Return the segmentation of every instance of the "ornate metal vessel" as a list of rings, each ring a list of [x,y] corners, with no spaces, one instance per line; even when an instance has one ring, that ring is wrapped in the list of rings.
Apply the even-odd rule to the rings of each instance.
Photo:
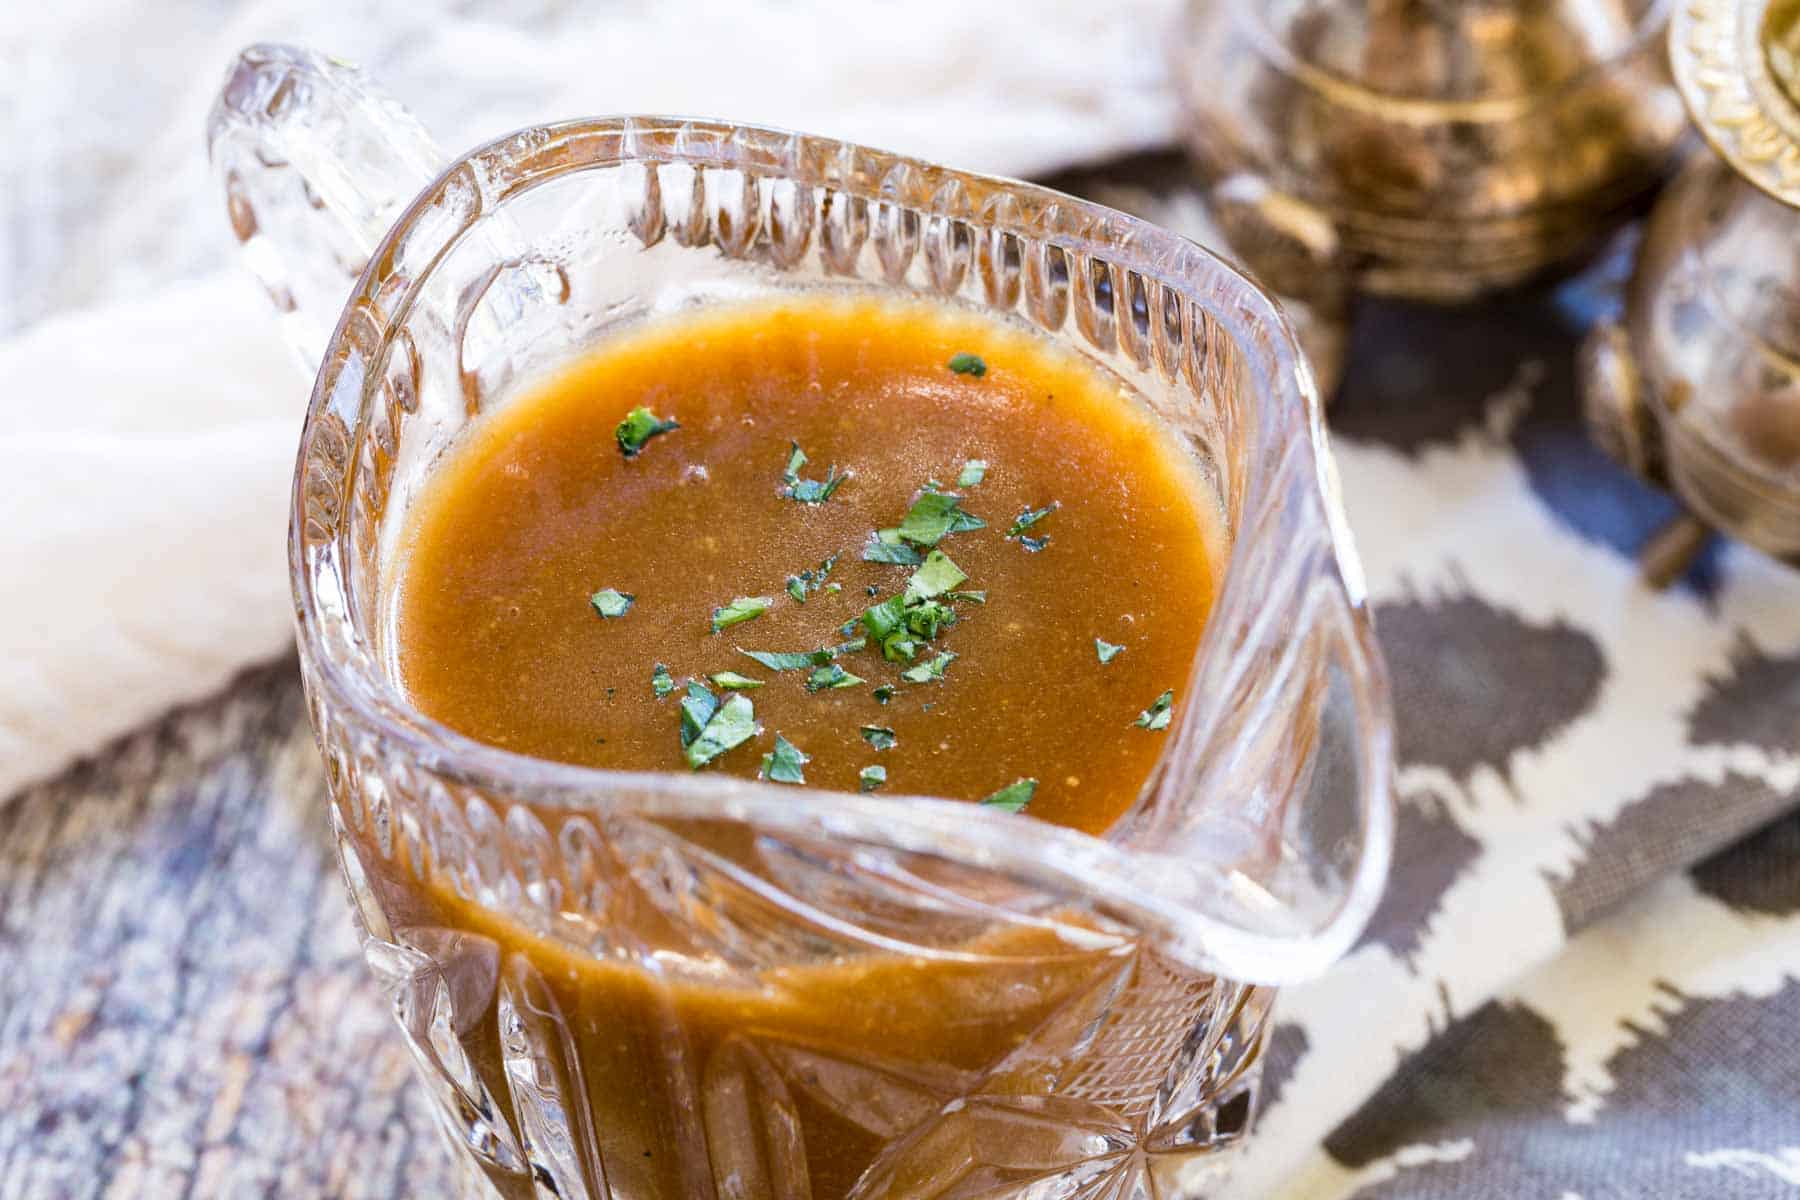
[[[1661,200],[1649,221],[1620,323],[1596,327],[1584,348],[1582,375],[1586,413],[1594,436],[1614,457],[1641,475],[1676,492],[1691,513],[1653,540],[1644,557],[1651,577],[1665,582],[1681,572],[1711,530],[1721,530],[1788,562],[1800,563],[1800,256],[1800,2],[1792,0],[1687,0],[1671,22],[1670,53],[1681,94],[1713,153],[1695,156]]]
[[[1445,302],[1466,299],[1578,259],[1625,219],[1663,176],[1684,126],[1680,103],[1659,55],[1669,0],[1195,0],[1174,69],[1190,116],[1187,139],[1209,182],[1211,202],[1235,249],[1269,286],[1328,312],[1348,288]]]

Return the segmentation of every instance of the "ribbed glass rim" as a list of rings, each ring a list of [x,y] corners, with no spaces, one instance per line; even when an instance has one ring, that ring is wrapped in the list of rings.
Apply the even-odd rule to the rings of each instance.
[[[1109,910],[1161,932],[1211,970],[1253,983],[1282,983],[1315,975],[1349,948],[1380,897],[1392,841],[1391,783],[1393,732],[1385,669],[1374,639],[1360,567],[1341,508],[1316,385],[1291,327],[1275,301],[1229,263],[1185,238],[1118,211],[1034,184],[951,169],[851,143],[760,126],[673,116],[618,116],[564,121],[524,128],[456,157],[404,210],[373,253],[339,317],[309,402],[292,495],[289,554],[300,646],[314,700],[382,758],[399,757],[450,782],[524,799],[541,808],[605,815],[608,797],[627,800],[630,812],[656,817],[732,819],[799,834],[847,838],[999,869],[1025,882],[1104,895]],[[1325,523],[1332,552],[1327,570],[1345,616],[1343,649],[1358,715],[1356,750],[1366,848],[1335,917],[1321,936],[1266,935],[1210,919],[1194,906],[1216,892],[1196,871],[1145,870],[1153,852],[1125,845],[1119,826],[1098,837],[953,800],[883,793],[880,797],[782,786],[707,773],[628,771],[563,764],[499,749],[457,732],[411,707],[381,670],[370,639],[350,613],[320,602],[320,577],[343,570],[342,554],[308,552],[306,467],[325,412],[333,410],[348,360],[347,331],[378,302],[390,315],[371,361],[359,365],[358,426],[379,400],[382,364],[417,290],[473,223],[446,240],[424,270],[396,279],[396,250],[458,183],[480,180],[490,204],[566,175],[637,161],[776,174],[879,203],[882,179],[898,166],[981,195],[1009,195],[1028,202],[1040,223],[1026,226],[967,211],[970,223],[1094,254],[1177,289],[1231,336],[1274,437],[1300,438],[1307,471],[1275,470],[1259,461],[1246,474],[1243,509],[1283,482],[1305,477],[1307,518]],[[1243,563],[1253,539],[1233,536],[1217,598],[1192,669],[1224,653],[1222,616],[1259,601]],[[1172,726],[1165,759],[1182,753],[1197,705]],[[677,146],[640,154],[640,139],[674,131]]]

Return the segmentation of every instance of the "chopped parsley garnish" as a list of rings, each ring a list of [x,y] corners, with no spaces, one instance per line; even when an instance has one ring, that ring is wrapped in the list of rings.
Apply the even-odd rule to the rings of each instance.
[[[879,533],[871,537],[862,554],[863,560],[878,563],[913,566],[919,565],[923,560],[921,555],[915,548],[900,541],[885,541]]]
[[[624,616],[635,602],[635,596],[609,588],[592,594],[590,602],[598,614],[604,619],[614,619]]]
[[[955,623],[958,618],[955,612],[948,604],[935,600],[926,600],[908,606],[906,610],[906,627],[909,632],[924,640],[934,640],[943,626]]]
[[[619,448],[626,459],[634,458],[641,452],[648,441],[654,437],[679,429],[678,423],[672,419],[660,419],[649,409],[641,406],[633,409],[615,429],[615,435]]]
[[[1027,530],[1060,507],[1060,501],[1054,501],[1041,508],[1023,510],[1004,536],[1009,539],[1021,538]]]
[[[1026,551],[1034,553],[1041,551],[1051,542],[1049,536],[1037,537],[1026,535],[1019,538],[1020,543]]]
[[[685,750],[695,743],[708,723],[719,709],[718,699],[699,681],[690,681],[687,686],[686,694],[680,703],[680,741]]]
[[[859,773],[859,791],[866,793],[871,792],[885,785],[887,778],[886,767],[879,765],[872,765],[862,769]]]
[[[903,628],[906,608],[904,596],[896,595],[881,603],[870,607],[862,613],[861,621],[872,639],[879,643]]]
[[[835,566],[840,555],[834,553],[820,563],[817,568],[805,570],[786,579],[786,591],[797,602],[804,603],[809,593],[816,592],[825,587],[826,578]],[[832,591],[841,590],[834,583],[831,587]]]
[[[711,617],[711,630],[716,634],[727,628],[759,617],[769,609],[773,602],[770,597],[738,597],[729,604],[713,610]]]
[[[905,589],[905,598],[908,603],[920,600],[928,600],[956,587],[967,580],[966,574],[941,550],[933,548],[910,578]]]
[[[811,480],[801,477],[799,473],[809,459],[797,443],[790,442],[791,451],[782,477],[785,485],[781,493],[784,497],[806,504],[823,504],[849,476],[838,472],[835,464],[829,468],[827,476],[824,480]]]
[[[882,643],[883,658],[891,662],[910,662],[917,656],[919,645],[917,639],[900,630],[888,636]]]
[[[913,667],[902,673],[901,678],[909,682],[922,683],[942,679],[946,668],[959,656],[953,652],[944,651],[938,653],[931,661]]]
[[[868,641],[867,637],[858,636],[830,648],[830,654],[834,656],[861,651],[867,647]]]
[[[732,671],[723,671],[709,675],[709,680],[716,686],[727,691],[739,691],[752,690],[764,686],[764,682]]]
[[[983,460],[968,460],[962,468],[957,479],[957,487],[972,487],[981,484],[984,479],[988,464]]]
[[[980,802],[982,806],[989,807],[1012,813],[1018,813],[1024,811],[1034,796],[1038,780],[1031,778],[1022,778],[984,798]]]
[[[1094,640],[1098,661],[1103,665],[1109,663],[1126,649],[1123,645],[1110,643],[1096,636]]]
[[[969,601],[978,604],[985,605],[988,593],[984,590],[975,590],[973,591],[951,591],[946,593],[946,598],[953,600]]]
[[[880,751],[892,748],[897,742],[897,736],[892,728],[877,726],[865,725],[860,727],[860,734],[875,750]]]
[[[652,676],[652,686],[655,696],[659,699],[666,697],[674,690],[675,686],[673,679],[665,665],[659,662],[655,665]]]
[[[947,534],[985,528],[986,522],[961,508],[961,497],[952,493],[925,491],[916,500],[895,532],[899,538],[927,547],[934,546]],[[877,533],[878,540],[888,540]]]
[[[832,651],[823,649],[805,652],[764,652],[739,649],[739,652],[771,670],[778,671],[802,670],[829,662],[833,655]]]
[[[983,359],[976,355],[966,352],[961,352],[952,356],[948,361],[948,367],[954,373],[978,378],[985,375],[987,367]]]
[[[884,705],[890,701],[894,693],[894,689],[890,686],[885,684],[876,687],[871,693],[878,703]]]
[[[763,757],[759,771],[760,777],[775,782],[794,784],[804,784],[803,767],[810,760],[808,756],[777,732],[773,751]]]
[[[1149,708],[1140,713],[1134,724],[1138,727],[1153,731],[1165,730],[1170,723],[1172,711],[1173,689],[1167,690],[1158,697]]]
[[[711,714],[696,737],[686,743],[685,755],[690,768],[696,770],[733,748],[751,739],[756,731],[754,708],[749,698],[741,694],[733,694]],[[687,708],[688,700],[683,701],[683,732],[685,740],[688,716]],[[694,685],[690,685],[690,700]]]
[[[947,593],[968,578],[951,559],[940,550],[933,549],[908,581],[905,591],[865,610],[860,620],[889,662],[911,662],[919,652],[921,642],[935,639],[943,627],[957,621],[957,615],[949,603],[936,598]],[[940,668],[931,678],[942,676]]]
[[[865,682],[862,678],[855,676],[836,663],[832,663],[813,669],[806,682],[807,692],[855,687]]]

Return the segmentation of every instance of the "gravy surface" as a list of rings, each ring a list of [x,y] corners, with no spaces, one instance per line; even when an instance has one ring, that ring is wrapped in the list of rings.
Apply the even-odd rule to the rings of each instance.
[[[1097,834],[1130,807],[1169,738],[1134,722],[1171,688],[1177,710],[1214,592],[1219,527],[1212,500],[1185,450],[1109,376],[1032,334],[961,309],[826,296],[766,302],[659,323],[615,337],[489,418],[435,473],[415,508],[392,601],[396,658],[404,688],[421,711],[474,738],[531,756],[620,769],[687,771],[679,713],[687,682],[730,671],[764,684],[737,694],[706,683],[719,702],[741,694],[753,704],[758,734],[701,767],[754,777],[780,736],[803,752],[806,785],[856,792],[870,766],[885,769],[884,792],[979,800],[1021,779],[1037,780],[1030,815]],[[830,660],[863,683],[809,692],[810,669],[772,671],[739,651],[807,652],[857,638],[864,610],[902,592],[918,567],[863,561],[874,531],[897,527],[932,481],[986,526],[946,534],[937,545],[985,598],[947,600],[956,617],[906,661],[888,662],[875,642]],[[637,408],[678,423],[627,458],[614,431]],[[803,482],[848,475],[822,504],[792,499],[791,445],[804,450]],[[713,632],[712,614],[741,596],[771,599],[761,616]],[[795,601],[787,581],[835,556],[833,569]],[[603,617],[590,597],[608,588],[633,598],[623,615]],[[909,683],[902,674],[952,652],[941,678]],[[675,690],[659,697],[651,685],[656,664],[665,664]],[[892,747],[876,749],[863,727],[892,730]],[[987,464],[979,483],[957,482],[971,460]],[[1054,509],[1010,538],[1022,512]],[[1103,663],[1095,639],[1124,648]]]

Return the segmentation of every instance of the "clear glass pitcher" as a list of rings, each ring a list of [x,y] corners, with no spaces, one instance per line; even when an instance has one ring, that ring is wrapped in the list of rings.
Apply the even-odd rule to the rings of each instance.
[[[713,121],[628,116],[534,126],[447,161],[415,122],[349,67],[298,49],[260,46],[234,63],[209,125],[210,149],[237,237],[316,379],[297,464],[289,547],[303,672],[331,789],[329,817],[367,947],[473,1195],[654,1198],[1201,1196],[1250,1128],[1273,986],[1318,973],[1352,945],[1378,899],[1392,842],[1389,700],[1311,380],[1286,321],[1264,292],[1204,250],[1161,229],[1055,192],[815,137]],[[1217,492],[1230,540],[1225,576],[1162,761],[1130,812],[1102,838],[943,799],[837,794],[718,777],[595,770],[522,757],[463,737],[410,708],[395,678],[385,606],[398,529],[444,450],[537,374],[625,326],[749,295],[824,289],[907,294],[1017,322],[1113,371],[1190,448]]]

